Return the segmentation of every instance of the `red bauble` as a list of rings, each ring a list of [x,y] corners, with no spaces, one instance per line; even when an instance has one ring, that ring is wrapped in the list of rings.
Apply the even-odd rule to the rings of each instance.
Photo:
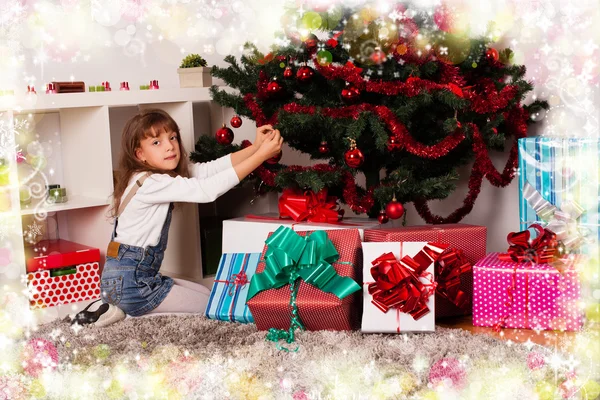
[[[234,115],[231,119],[230,122],[231,126],[235,128],[239,128],[242,124],[242,120],[238,115]]]
[[[293,70],[291,66],[287,66],[284,70],[283,74],[284,78],[288,78],[286,79],[292,78],[294,74]]]
[[[357,168],[361,166],[364,161],[364,156],[360,149],[353,147],[345,153],[344,157],[347,165],[352,168]]]
[[[380,64],[386,61],[386,55],[380,48],[376,48],[370,57],[371,61],[372,61],[376,64]]]
[[[388,139],[387,144],[387,148],[390,152],[401,148],[401,144],[399,142],[398,138],[395,136],[389,136]]]
[[[282,156],[282,151],[280,151],[277,155],[265,161],[266,163],[271,164],[276,164],[281,160]]]
[[[461,98],[464,98],[464,94],[462,90],[458,85],[452,83],[448,83],[450,84],[447,84],[450,90],[457,96]]]
[[[234,135],[233,131],[224,124],[222,128],[219,129],[216,133],[216,139],[219,144],[224,145],[229,145],[233,142],[234,136]]]
[[[319,147],[319,153],[324,154],[324,155],[329,153],[330,149],[327,141],[322,141]]]
[[[389,218],[384,210],[381,210],[378,217],[378,220],[380,224],[384,224],[388,222],[389,222]]]
[[[498,134],[497,128],[492,128],[491,131],[492,129],[492,133],[496,135],[497,134]]]
[[[268,83],[267,87],[267,91],[270,95],[274,97],[279,95],[282,93],[283,89],[282,85],[276,80],[275,79]]]
[[[314,74],[314,70],[311,68],[307,66],[302,66],[298,71],[296,76],[299,82],[306,83],[311,80]]]
[[[499,53],[496,49],[492,48],[489,48],[486,52],[486,57],[488,61],[490,61],[497,62],[499,59]]]
[[[392,219],[396,219],[401,218],[404,214],[404,208],[402,204],[397,201],[395,196],[391,202],[387,204],[386,209],[385,211],[387,216]]]
[[[310,34],[307,40],[304,41],[307,50],[312,53],[313,52],[317,50],[318,44],[319,41],[317,36],[313,34]]]
[[[341,91],[341,95],[344,101],[348,103],[352,103],[356,101],[360,96],[360,90],[357,88],[351,85],[349,85]]]

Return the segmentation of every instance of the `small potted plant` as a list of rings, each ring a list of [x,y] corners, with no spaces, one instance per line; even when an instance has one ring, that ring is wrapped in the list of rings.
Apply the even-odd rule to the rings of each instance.
[[[190,54],[183,59],[181,64],[177,71],[178,71],[181,88],[192,87],[207,87],[212,85],[211,68],[207,66],[207,61],[197,54]]]

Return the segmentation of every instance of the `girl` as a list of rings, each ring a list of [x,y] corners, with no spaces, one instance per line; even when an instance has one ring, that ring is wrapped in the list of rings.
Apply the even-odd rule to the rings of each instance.
[[[282,139],[279,131],[268,125],[257,128],[256,139],[252,146],[210,162],[188,165],[188,157],[181,143],[179,129],[175,121],[163,110],[144,110],[127,122],[122,137],[122,156],[120,160],[120,174],[114,190],[114,206],[112,210],[115,221],[112,238],[107,251],[107,258],[101,278],[101,296],[103,301],[117,307],[132,316],[163,312],[204,313],[210,291],[201,285],[164,276],[159,272],[166,247],[174,202],[210,203],[232,188],[266,160],[277,155],[281,151]]]

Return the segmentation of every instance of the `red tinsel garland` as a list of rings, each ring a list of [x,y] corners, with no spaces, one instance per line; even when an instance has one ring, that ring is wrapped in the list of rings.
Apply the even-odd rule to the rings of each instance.
[[[494,112],[506,107],[509,101],[514,98],[517,93],[517,87],[513,85],[507,85],[498,93],[492,81],[487,79],[475,89],[474,87],[464,87],[464,81],[453,68],[442,63],[442,77],[446,83],[437,83],[416,77],[411,77],[404,81],[370,80],[366,82],[361,74],[362,70],[349,63],[343,66],[336,66],[332,64],[323,66],[315,63],[318,72],[328,79],[342,79],[352,84],[360,90],[391,96],[402,95],[409,97],[417,96],[424,90],[430,91],[435,90],[450,90],[458,96],[467,98],[471,103],[471,109],[475,112],[482,114]]]

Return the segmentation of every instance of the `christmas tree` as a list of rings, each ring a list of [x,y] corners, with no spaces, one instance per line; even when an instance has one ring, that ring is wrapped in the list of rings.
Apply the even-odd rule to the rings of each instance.
[[[401,4],[384,13],[368,5],[358,10],[335,8],[311,11],[290,9],[283,18],[285,28],[268,55],[249,44],[239,62],[232,56],[226,56],[227,68],[213,67],[213,75],[222,79],[239,93],[230,93],[212,86],[211,93],[215,101],[255,121],[257,125],[272,124],[279,129],[287,145],[324,162],[310,167],[286,166],[273,159],[259,168],[248,178],[260,193],[288,188],[318,192],[325,188],[358,214],[376,215],[387,208],[391,218],[398,217],[402,211],[401,203],[413,202],[418,212],[427,223],[457,222],[470,212],[479,193],[484,176],[493,186],[507,186],[516,174],[517,158],[516,139],[526,136],[531,114],[548,107],[546,102],[538,100],[528,105],[521,103],[534,87],[524,79],[526,67],[511,64],[511,49],[496,50],[488,37],[472,38],[455,23],[451,12],[442,5],[432,12],[418,11]],[[446,219],[432,214],[427,205],[428,200],[445,198],[455,189],[458,177],[457,168],[473,161],[468,193],[462,205]],[[226,130],[219,133],[219,143],[212,137],[201,137],[192,156],[192,161],[203,162],[239,149],[231,143],[232,135]],[[489,150],[503,151],[508,140],[514,141],[504,171],[498,172],[489,160]],[[357,186],[355,177],[362,172],[366,179],[366,187]],[[231,125],[239,126],[236,118]]]

